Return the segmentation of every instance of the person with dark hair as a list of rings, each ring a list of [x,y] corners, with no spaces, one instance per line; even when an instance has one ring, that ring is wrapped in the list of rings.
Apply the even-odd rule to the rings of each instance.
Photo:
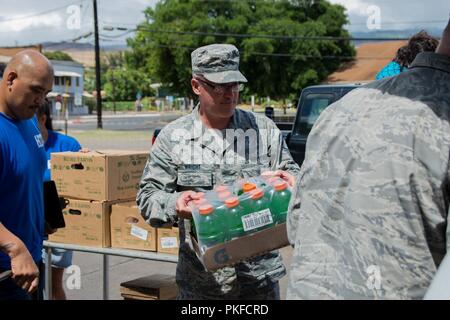
[[[397,50],[397,51],[396,55],[392,61],[387,65],[377,74],[376,79],[377,80],[387,77],[399,74],[400,73],[407,69],[409,56],[410,56],[409,49],[410,48],[406,45],[401,47]]]
[[[53,131],[52,121],[50,109],[50,104],[47,99],[44,104],[37,110],[38,121],[38,125],[45,143],[44,145],[47,158],[47,168],[44,175],[44,181],[48,181],[52,178],[50,174],[51,166],[50,161],[51,157],[51,153],[67,151],[72,151],[76,152],[81,150],[81,147],[78,141],[72,137]],[[52,299],[57,300],[65,300],[66,298],[62,281],[63,281],[63,277],[64,269],[68,267],[72,264],[72,258],[73,252],[69,250],[54,248],[51,255],[52,273]],[[45,262],[46,253],[45,250],[43,250],[43,258]]]
[[[411,37],[408,43],[408,61],[407,59],[408,67],[412,63],[417,55],[422,52],[434,52],[438,46],[439,42],[437,38],[430,36],[424,29]]]
[[[387,77],[394,76],[403,72],[407,70],[414,60],[417,55],[422,52],[434,52],[438,45],[439,41],[435,38],[428,34],[426,31],[422,30],[411,37],[406,45],[399,48],[394,59],[379,72],[376,76],[375,80],[379,80]]]

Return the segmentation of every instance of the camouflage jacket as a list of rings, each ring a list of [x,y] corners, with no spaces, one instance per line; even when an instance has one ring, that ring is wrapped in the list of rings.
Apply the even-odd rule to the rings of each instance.
[[[227,130],[217,130],[205,129],[199,117],[199,106],[193,112],[174,121],[162,129],[152,149],[142,177],[137,198],[137,202],[143,216],[152,226],[159,227],[177,222],[180,228],[180,242],[179,261],[177,267],[177,282],[180,287],[191,292],[197,292],[206,298],[234,298],[238,296],[240,286],[250,284],[256,288],[264,287],[285,275],[285,268],[277,251],[240,263],[233,267],[227,267],[214,272],[207,272],[193,251],[188,233],[190,229],[190,220],[178,219],[175,209],[176,200],[180,192],[187,190],[199,191],[212,189],[215,184],[231,184],[238,178],[252,177],[260,174],[262,170],[285,170],[295,174],[299,172],[299,167],[293,160],[279,130],[271,120],[264,116],[236,109]]]
[[[290,206],[291,211],[288,217],[288,234],[294,250],[287,297],[291,299],[421,299],[446,252],[450,239],[447,224],[450,196],[449,190],[450,118],[450,57],[433,53],[424,53],[417,56],[411,69],[397,76],[384,79],[352,91],[323,111],[308,137],[305,159],[294,191],[296,195]]]

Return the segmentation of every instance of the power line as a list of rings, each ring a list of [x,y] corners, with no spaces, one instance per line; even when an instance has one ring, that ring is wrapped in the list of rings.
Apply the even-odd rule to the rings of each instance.
[[[348,56],[326,55],[322,56],[316,55],[293,54],[283,53],[270,53],[260,52],[240,51],[240,54],[267,56],[276,57],[295,58],[318,59],[333,59],[348,60],[352,60],[357,58],[367,60],[381,60],[392,59],[392,57],[376,57],[364,56],[360,57],[352,56]],[[166,48],[183,49],[192,51],[196,49],[196,48],[184,46],[172,45],[153,44],[155,47]]]
[[[302,40],[325,41],[402,41],[409,40],[409,38],[404,38],[400,37],[396,38],[388,37],[375,38],[371,37],[344,37],[322,36],[288,36],[274,35],[252,34],[218,33],[220,32],[202,32],[180,31],[174,31],[170,30],[158,29],[153,30],[149,28],[139,26],[135,29],[127,29],[133,31],[141,31],[153,33],[164,33],[182,35],[210,36],[223,37],[248,38],[276,39],[281,40]]]
[[[121,34],[117,35],[110,35],[102,34],[101,36],[105,38],[114,39],[122,37],[136,31],[133,30],[129,30]]]
[[[294,58],[317,59],[328,59],[351,60],[355,59],[368,60],[385,60],[392,59],[392,57],[363,56],[349,56],[327,55],[320,56],[318,55],[290,54],[288,53],[270,53],[260,52],[240,51],[240,54],[255,55],[272,57],[289,58]],[[192,51],[197,48],[191,47],[175,45],[151,44],[155,47],[161,48],[165,48],[182,49]],[[99,37],[104,41],[115,41],[108,39],[102,39],[102,36]],[[92,39],[91,41],[85,42],[93,45]]]
[[[403,24],[401,25],[408,24],[428,24],[441,23],[445,23],[449,21],[444,19],[445,20],[417,20],[401,21],[397,21],[381,22],[381,25],[388,25]],[[120,25],[135,26],[136,24],[137,23],[127,22],[121,22],[105,20],[102,20],[102,23],[112,25]],[[368,24],[366,23],[368,22],[357,22],[353,23],[349,23],[345,24],[345,26],[364,25]]]

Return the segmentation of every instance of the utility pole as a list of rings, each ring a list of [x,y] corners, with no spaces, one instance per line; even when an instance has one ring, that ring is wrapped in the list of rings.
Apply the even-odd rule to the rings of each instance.
[[[102,122],[102,108],[101,87],[100,64],[100,57],[99,40],[98,27],[97,4],[97,0],[93,0],[94,16],[95,41],[95,54],[96,76],[96,85],[97,97],[96,95],[97,101],[97,129],[103,129]]]

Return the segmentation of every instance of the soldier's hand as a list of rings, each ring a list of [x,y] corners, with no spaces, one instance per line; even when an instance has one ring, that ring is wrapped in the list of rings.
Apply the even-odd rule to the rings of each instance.
[[[200,198],[195,191],[185,191],[180,194],[176,202],[176,209],[177,215],[181,218],[188,219],[192,218],[192,210],[190,206],[189,207],[189,202],[196,200]]]
[[[261,174],[263,176],[271,176],[278,177],[285,181],[289,184],[290,187],[293,187],[295,184],[295,176],[286,171],[280,170],[276,170],[278,171],[266,171]]]
[[[26,247],[22,244],[18,244],[16,249],[12,252],[11,257],[11,268],[12,274],[11,278],[16,282],[18,286],[25,290],[26,292],[31,293],[37,289],[39,281],[39,271],[29,252]]]

